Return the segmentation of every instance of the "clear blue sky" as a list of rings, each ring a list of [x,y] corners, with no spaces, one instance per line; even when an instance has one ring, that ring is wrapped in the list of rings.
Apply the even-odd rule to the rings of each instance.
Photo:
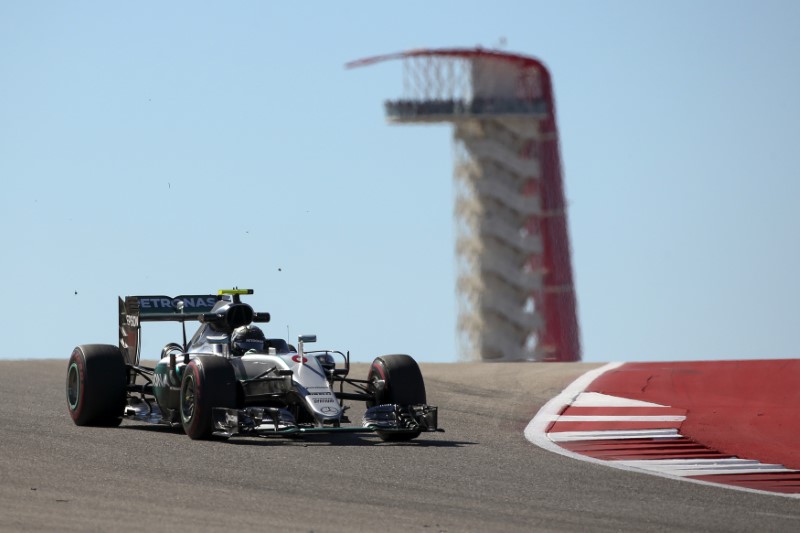
[[[381,103],[402,93],[400,62],[346,71],[346,61],[419,47],[495,46],[505,38],[505,50],[539,57],[550,67],[555,87],[584,361],[798,357],[800,353],[800,223],[798,165],[800,128],[800,3],[792,1],[461,2],[452,2],[134,2],[0,2],[0,208],[2,358],[67,358],[74,344],[116,341],[117,295],[204,293],[235,285],[255,289],[254,308],[272,312],[269,335],[317,333],[320,347],[351,349],[354,360],[365,361],[384,353],[407,352],[424,361],[457,361],[451,128],[447,126],[388,126]],[[144,333],[149,356],[178,336],[178,329],[159,325]]]

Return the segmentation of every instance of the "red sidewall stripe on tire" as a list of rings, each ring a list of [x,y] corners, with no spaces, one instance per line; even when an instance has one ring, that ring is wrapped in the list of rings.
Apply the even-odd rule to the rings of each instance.
[[[371,368],[375,369],[380,376],[381,379],[385,381],[386,379],[385,371],[383,367],[383,365],[374,363],[371,366]]]
[[[194,382],[194,404],[191,424],[189,426],[190,433],[195,433],[201,417],[199,411],[199,405],[201,401],[200,378],[200,368],[196,361],[193,361],[190,365],[192,373],[192,377]],[[183,411],[183,398],[181,398],[181,408]]]

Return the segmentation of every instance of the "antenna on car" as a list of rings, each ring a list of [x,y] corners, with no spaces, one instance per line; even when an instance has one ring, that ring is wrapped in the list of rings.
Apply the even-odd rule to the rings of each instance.
[[[187,340],[186,327],[186,323],[185,319],[181,321],[182,325],[183,341],[183,351],[186,352],[187,350]],[[183,316],[185,305],[184,300],[178,300],[175,305],[179,311]]]

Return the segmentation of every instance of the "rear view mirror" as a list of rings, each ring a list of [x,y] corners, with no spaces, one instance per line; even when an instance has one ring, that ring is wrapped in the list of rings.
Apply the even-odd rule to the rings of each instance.
[[[317,339],[316,335],[301,335],[298,337],[298,341],[302,343],[312,343],[317,341]]]

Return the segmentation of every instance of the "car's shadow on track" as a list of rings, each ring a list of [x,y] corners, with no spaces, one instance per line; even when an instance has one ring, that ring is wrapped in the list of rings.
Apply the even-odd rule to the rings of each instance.
[[[219,438],[212,439],[221,442],[225,442],[230,445],[241,446],[272,446],[272,445],[313,447],[322,446],[344,447],[363,446],[406,446],[426,448],[455,448],[479,444],[477,442],[448,440],[441,438],[442,433],[436,434],[423,434],[414,440],[401,442],[384,442],[376,435],[369,433],[360,434],[354,433],[343,433],[338,435],[326,434],[295,436],[235,437],[229,439]],[[188,439],[184,434],[181,428],[175,428],[163,425],[141,423],[137,424],[123,424],[118,429],[173,435]]]
[[[240,446],[260,446],[277,444],[294,446],[313,447],[329,446],[334,447],[375,446],[405,446],[431,448],[453,448],[479,444],[475,442],[446,440],[435,438],[428,438],[421,436],[411,441],[399,442],[384,442],[374,435],[342,434],[340,435],[307,435],[295,437],[242,437],[229,439],[228,444]]]
[[[185,435],[181,427],[171,427],[167,425],[137,422],[123,422],[119,427],[114,429],[142,431],[143,432],[160,433],[186,436]]]

